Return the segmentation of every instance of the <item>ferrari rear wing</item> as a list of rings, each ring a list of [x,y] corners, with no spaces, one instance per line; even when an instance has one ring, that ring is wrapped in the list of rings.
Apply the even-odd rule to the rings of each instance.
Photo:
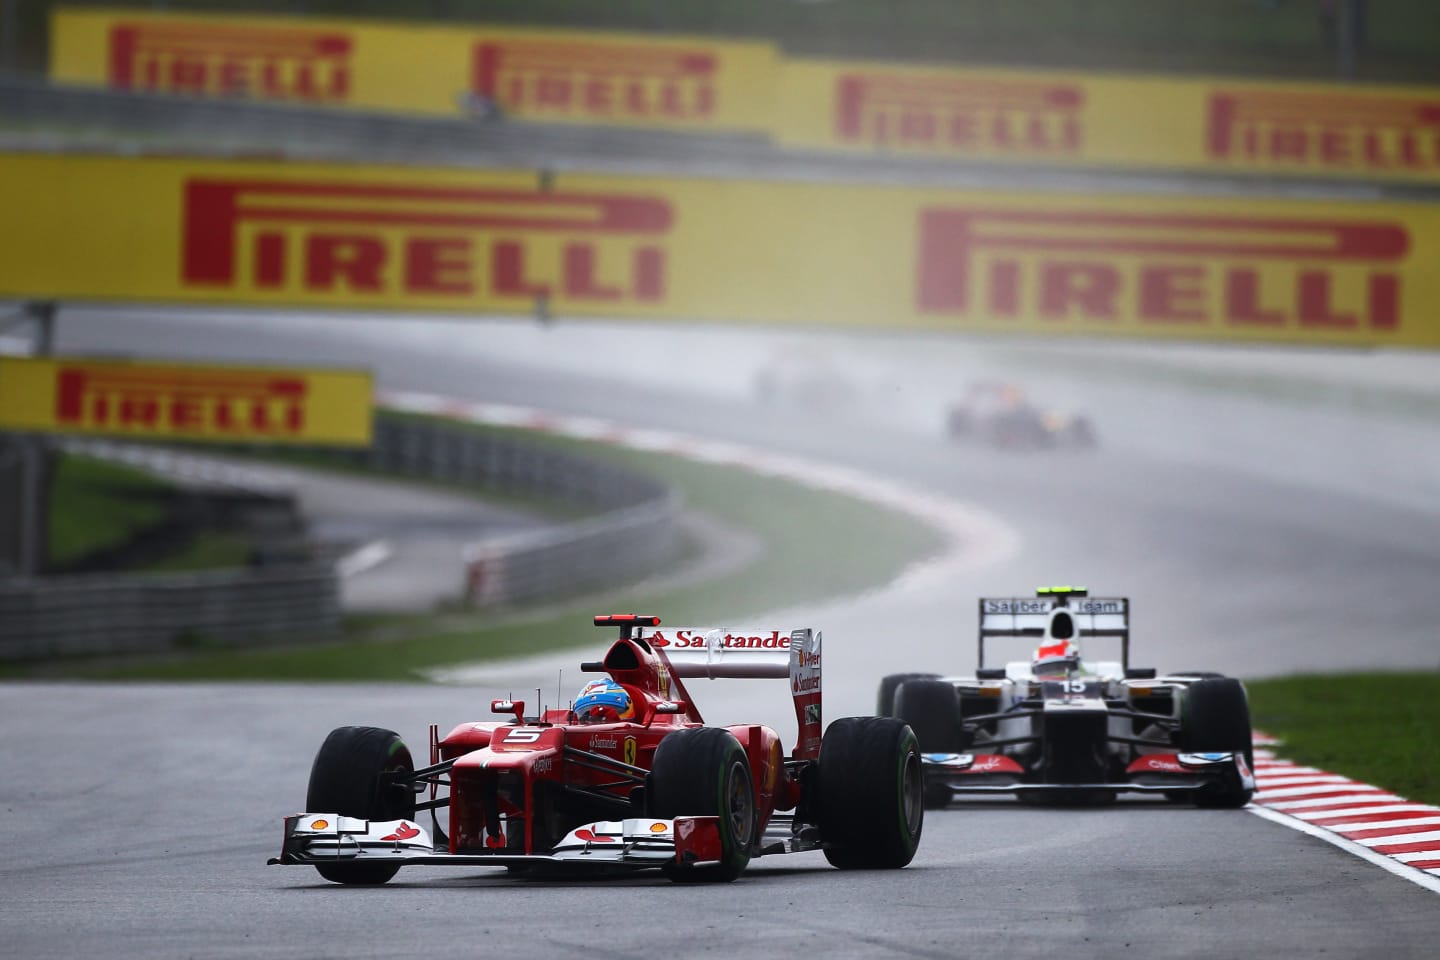
[[[1090,597],[1083,588],[1049,588],[1038,591],[1035,597],[983,598],[979,599],[979,665],[985,666],[985,643],[987,638],[1016,637],[1046,638],[1054,611],[1064,608],[1070,615],[1077,638],[1098,637],[1118,638],[1121,643],[1121,660],[1124,667],[1129,667],[1129,599],[1124,597]]]
[[[771,629],[670,628],[658,627],[640,634],[656,650],[663,650],[674,675],[684,678],[780,678],[788,676],[792,657],[792,644],[796,637],[807,638],[813,633],[809,628],[787,631]]]
[[[712,628],[657,628],[641,631],[640,635],[666,662],[676,678],[789,678],[800,733],[794,753],[797,759],[818,757],[822,725],[821,706],[821,633],[808,628],[783,631],[776,629],[743,630]]]

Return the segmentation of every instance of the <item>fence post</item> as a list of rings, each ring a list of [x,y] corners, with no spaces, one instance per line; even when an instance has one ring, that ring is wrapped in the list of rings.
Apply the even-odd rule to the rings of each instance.
[[[19,437],[20,474],[17,572],[22,576],[38,576],[45,571],[48,553],[48,505],[52,461],[48,441],[40,434],[24,434]],[[56,303],[49,301],[27,303],[25,310],[36,324],[32,355],[45,358],[53,353]]]
[[[1352,82],[1355,78],[1361,24],[1363,0],[1339,0],[1337,14],[1337,76],[1341,81]]]

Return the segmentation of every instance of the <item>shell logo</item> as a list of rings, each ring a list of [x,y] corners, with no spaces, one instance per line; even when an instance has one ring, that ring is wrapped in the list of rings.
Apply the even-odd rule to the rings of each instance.
[[[324,819],[313,820],[310,826],[314,830],[323,830],[328,829],[329,825],[328,821]]]
[[[668,827],[663,823],[654,823],[649,827],[651,833],[658,834],[662,834],[668,831]]]

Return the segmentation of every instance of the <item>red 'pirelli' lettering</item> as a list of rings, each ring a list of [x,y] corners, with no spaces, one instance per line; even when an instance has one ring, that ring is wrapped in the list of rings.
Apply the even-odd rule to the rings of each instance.
[[[166,22],[121,23],[111,27],[109,47],[109,83],[115,88],[197,94],[314,101],[343,101],[349,96],[352,44],[348,34],[316,30]]]
[[[1268,164],[1329,170],[1440,172],[1440,101],[1378,94],[1257,90],[1224,90],[1210,95],[1207,126],[1207,146],[1210,157],[1216,161]]]
[[[993,152],[1066,155],[1080,151],[1083,140],[1084,91],[1071,85],[1019,80],[971,79],[857,72],[842,74],[835,81],[835,134],[840,141],[906,148],[961,152]]]
[[[1029,313],[1049,322],[1169,324],[1387,332],[1398,330],[1403,312],[1398,265],[1409,252],[1409,233],[1397,223],[1273,218],[1073,212],[1054,213],[939,208],[921,211],[917,307],[923,312],[1007,321]]]
[[[304,432],[307,386],[304,380],[290,375],[225,371],[190,372],[164,368],[110,368],[63,367],[58,371],[55,415],[59,423],[75,429],[115,429],[198,435],[232,434],[239,435],[298,436]]]
[[[674,47],[638,46],[612,42],[508,41],[486,40],[474,46],[472,91],[514,112],[593,118],[697,121],[711,118],[717,106],[718,61],[712,53]]]
[[[543,299],[561,304],[658,303],[665,297],[665,253],[657,243],[669,232],[673,217],[669,203],[658,197],[503,189],[411,187],[284,181],[236,181],[196,178],[186,186],[183,284],[194,287],[247,285],[261,291],[295,290],[313,295],[414,296],[462,301],[486,295],[528,301]]]

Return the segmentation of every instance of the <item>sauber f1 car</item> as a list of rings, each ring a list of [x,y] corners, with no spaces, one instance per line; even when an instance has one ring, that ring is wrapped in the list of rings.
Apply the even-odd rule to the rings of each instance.
[[[979,666],[974,676],[941,677],[933,674],[898,674],[883,678],[878,712],[901,719],[916,733],[922,748],[927,806],[943,806],[962,794],[1010,793],[1022,798],[1084,803],[1109,801],[1122,792],[1150,793],[1207,807],[1240,807],[1254,796],[1252,736],[1246,690],[1238,680],[1209,672],[1181,672],[1158,677],[1155,669],[1129,666],[1129,598],[1091,598],[1083,588],[1042,588],[1034,598],[984,598],[979,601]],[[986,640],[1024,638],[1037,646],[1033,659],[986,667]],[[1119,640],[1121,659],[1113,662],[1081,660],[1079,642],[1099,638]]]
[[[619,635],[602,660],[582,663],[582,672],[608,674],[608,680],[591,682],[572,706],[527,717],[523,701],[495,699],[490,708],[509,720],[463,723],[441,738],[432,724],[429,763],[417,768],[405,743],[391,730],[344,726],[331,733],[313,761],[306,813],[285,817],[282,851],[271,863],[312,865],[328,880],[348,884],[383,884],[405,865],[505,866],[515,872],[617,872],[658,867],[674,880],[733,881],[753,857],[818,849],[838,868],[900,868],[912,860],[923,826],[923,783],[917,738],[902,722],[885,716],[836,719],[821,735],[821,635],[812,631],[660,630],[657,616],[596,616],[595,625],[619,627]],[[707,727],[684,685],[684,678],[789,678],[799,737],[787,754],[776,730],[759,724]],[[435,813],[448,807],[448,834]],[[428,812],[429,830],[416,819]]]

